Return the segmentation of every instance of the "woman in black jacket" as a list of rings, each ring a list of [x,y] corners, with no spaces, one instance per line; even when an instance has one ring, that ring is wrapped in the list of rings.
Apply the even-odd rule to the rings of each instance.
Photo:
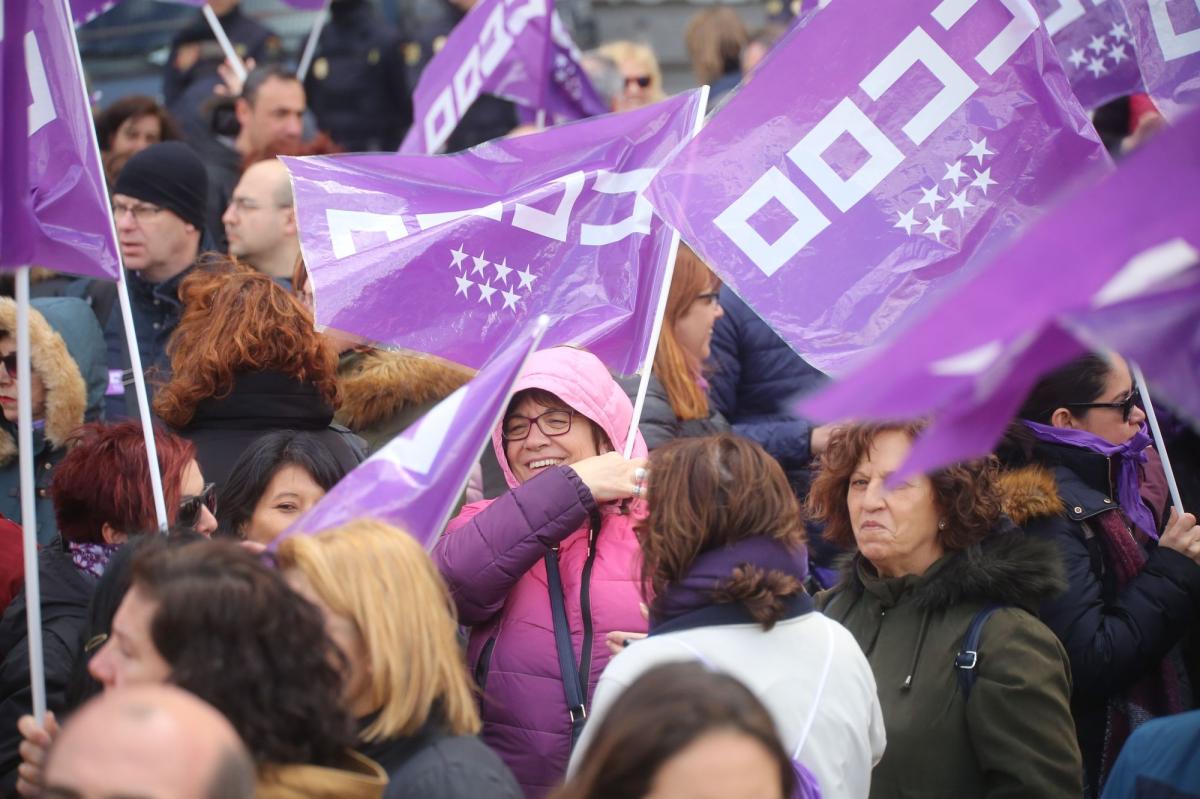
[[[1164,477],[1147,433],[1128,365],[1118,354],[1105,357],[1093,354],[1076,360],[1043,377],[1025,403],[999,454],[1009,467],[1004,477],[1007,496],[1020,498],[1005,510],[1030,534],[1055,541],[1062,551],[1068,589],[1042,605],[1040,618],[1060,637],[1068,653],[1072,672],[1072,708],[1084,761],[1087,795],[1097,796],[1121,746],[1135,727],[1148,719],[1185,710],[1188,674],[1177,645],[1200,616],[1200,530],[1193,515],[1169,512]]]

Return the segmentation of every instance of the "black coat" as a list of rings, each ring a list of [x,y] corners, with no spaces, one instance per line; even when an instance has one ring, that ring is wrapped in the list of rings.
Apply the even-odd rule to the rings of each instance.
[[[315,386],[297,381],[279,372],[257,372],[238,375],[228,397],[201,400],[191,421],[176,432],[196,445],[198,462],[205,480],[222,488],[239,456],[260,436],[273,431],[292,430],[312,432],[327,445],[334,457],[347,472],[365,460],[366,444],[346,428],[333,423],[334,409],[321,398]]]
[[[645,401],[639,423],[639,429],[650,451],[679,438],[708,436],[730,431],[730,425],[713,404],[709,404],[709,416],[704,419],[680,420],[671,405],[664,386],[655,374],[650,375]],[[639,378],[634,377],[618,381],[632,401],[636,400]]]
[[[76,656],[80,649],[80,638],[86,622],[88,606],[97,581],[76,569],[69,554],[62,548],[61,539],[56,539],[53,543],[40,551],[38,558],[41,596],[42,627],[47,703],[49,709],[61,714],[65,704],[65,694]],[[7,608],[0,623],[0,712],[0,795],[7,796],[15,784],[20,758],[18,750],[21,740],[16,724],[21,716],[32,712],[25,595],[22,591]]]
[[[524,799],[521,790],[508,768],[494,752],[474,735],[449,735],[437,721],[432,720],[413,736],[360,744],[358,752],[380,763],[390,778],[383,799],[475,799],[482,796],[491,799]]]

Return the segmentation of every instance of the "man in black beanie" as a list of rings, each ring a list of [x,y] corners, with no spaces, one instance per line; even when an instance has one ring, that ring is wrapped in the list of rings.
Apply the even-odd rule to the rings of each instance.
[[[112,203],[122,260],[125,268],[143,371],[156,367],[164,377],[171,371],[165,349],[168,338],[177,325],[182,308],[177,288],[197,260],[205,222],[208,178],[202,161],[188,146],[175,140],[152,145],[131,157],[118,176],[113,188]],[[120,313],[111,312],[105,332],[110,376],[105,415],[110,420],[137,415],[136,399],[131,388],[130,360]]]

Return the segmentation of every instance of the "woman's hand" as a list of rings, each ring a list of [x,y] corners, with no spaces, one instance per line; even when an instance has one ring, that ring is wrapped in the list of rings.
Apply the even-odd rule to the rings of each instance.
[[[606,645],[612,655],[617,655],[627,646],[634,641],[647,638],[647,633],[612,631],[606,635]],[[639,603],[639,609],[641,614],[644,619],[649,620],[649,607],[644,603]]]
[[[1195,561],[1200,564],[1200,529],[1197,525],[1196,517],[1190,513],[1185,513],[1181,516],[1173,507],[1167,526],[1159,541],[1159,545],[1176,551]]]
[[[23,739],[19,747],[19,752],[22,761],[18,769],[17,793],[25,798],[40,796],[43,789],[43,767],[46,754],[53,740],[59,734],[59,727],[52,711],[48,711],[45,717],[45,726],[40,726],[32,715],[22,716],[18,722],[18,729]]]
[[[643,458],[625,459],[619,452],[609,452],[604,454],[583,459],[570,466],[589,489],[597,503],[600,503],[632,497],[641,497],[644,492],[645,470],[647,460]]]

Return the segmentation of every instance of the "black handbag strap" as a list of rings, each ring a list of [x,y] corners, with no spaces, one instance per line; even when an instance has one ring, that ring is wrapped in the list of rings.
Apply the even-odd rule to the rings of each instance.
[[[574,653],[569,624],[566,615],[564,593],[559,566],[557,547],[548,552],[545,557],[549,597],[551,606],[556,648],[572,735],[571,743],[572,751],[579,738],[586,720],[585,695]]]
[[[991,614],[1005,606],[998,604],[989,604],[980,610],[971,621],[954,662],[958,682],[964,701],[968,700],[976,678],[976,670],[979,659],[979,646],[983,627]]]

